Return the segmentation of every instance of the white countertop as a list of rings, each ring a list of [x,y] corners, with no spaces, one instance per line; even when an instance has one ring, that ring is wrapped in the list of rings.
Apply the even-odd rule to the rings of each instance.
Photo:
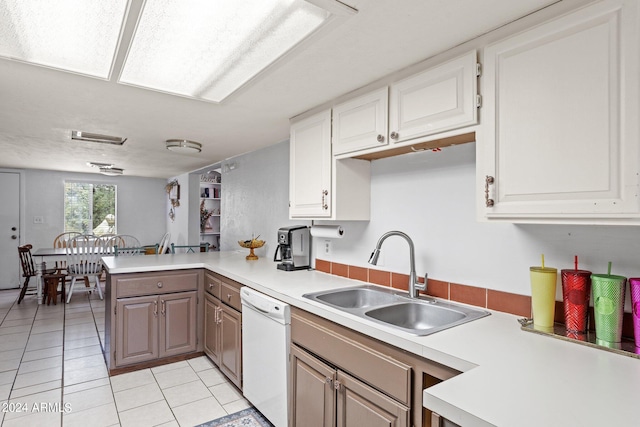
[[[315,271],[280,272],[269,258],[246,262],[244,251],[169,255],[151,255],[135,257],[104,257],[104,263],[111,274],[197,268],[209,269],[283,301],[413,353],[463,372],[464,373],[425,390],[423,397],[424,406],[463,426],[584,426],[615,426],[638,425],[633,411],[640,400],[640,360],[532,333],[521,331],[517,316],[496,312],[489,316],[424,337],[417,337],[368,321],[301,297],[304,293],[364,284],[358,281]]]

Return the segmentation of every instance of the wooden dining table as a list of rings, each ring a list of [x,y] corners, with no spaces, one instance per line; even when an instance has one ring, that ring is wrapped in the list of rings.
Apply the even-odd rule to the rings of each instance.
[[[67,256],[66,252],[66,248],[62,247],[63,248],[39,248],[31,255],[36,258],[36,274],[37,294],[38,304],[42,304],[42,296],[43,284],[42,273],[46,268],[46,263],[49,262],[54,263],[57,261],[65,261]],[[106,253],[104,255],[112,255]]]

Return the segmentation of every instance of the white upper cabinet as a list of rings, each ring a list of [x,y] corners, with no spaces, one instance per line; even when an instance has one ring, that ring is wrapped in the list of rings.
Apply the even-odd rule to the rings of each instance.
[[[331,166],[332,162],[331,145],[331,110],[327,110],[292,124],[290,128],[290,214],[291,218],[310,217],[324,218],[331,216]]]
[[[388,87],[384,88],[337,105],[333,109],[333,134],[332,138],[333,154],[337,155],[385,145],[388,144],[387,130],[388,108]]]
[[[639,44],[637,0],[606,0],[588,6],[487,47],[484,52],[484,110],[481,135],[478,139],[478,191],[481,217],[566,222],[613,222],[638,217],[640,212],[638,197],[639,148]],[[484,184],[487,176],[492,183]]]
[[[370,161],[355,159],[334,159],[331,149],[331,110],[327,110],[301,120],[292,122],[290,130],[290,205],[289,214],[292,219],[365,220],[370,219]]]
[[[473,50],[465,55],[407,78],[391,85],[390,90],[389,113],[389,137],[392,143],[396,143],[410,140],[461,127],[477,124],[477,52]]]

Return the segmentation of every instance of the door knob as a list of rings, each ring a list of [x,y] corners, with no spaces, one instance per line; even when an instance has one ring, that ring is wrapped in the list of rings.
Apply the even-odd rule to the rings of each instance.
[[[11,230],[12,231],[17,231],[17,228],[16,227],[12,227]]]
[[[12,235],[11,238],[12,239],[14,240],[18,238],[17,237],[16,235]]]

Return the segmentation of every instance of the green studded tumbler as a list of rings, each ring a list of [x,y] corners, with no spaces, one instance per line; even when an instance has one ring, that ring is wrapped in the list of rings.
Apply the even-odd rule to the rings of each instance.
[[[607,274],[594,274],[591,276],[595,317],[596,335],[596,339],[610,343],[621,343],[623,312],[625,295],[626,277]]]

